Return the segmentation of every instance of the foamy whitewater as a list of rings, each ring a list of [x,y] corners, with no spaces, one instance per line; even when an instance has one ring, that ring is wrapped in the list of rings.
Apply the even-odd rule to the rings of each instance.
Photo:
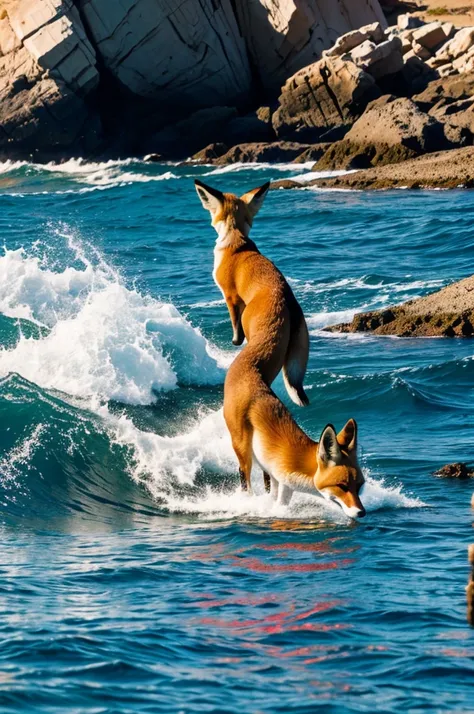
[[[0,537],[2,541],[0,711],[9,714],[92,714],[99,711],[240,714],[250,709],[266,714],[441,712],[467,714],[471,711],[472,637],[465,623],[466,546],[472,539],[471,482],[437,478],[432,474],[445,463],[471,460],[474,363],[471,340],[412,340],[326,333],[325,326],[351,320],[356,313],[424,295],[472,272],[474,203],[471,192],[344,192],[295,190],[270,192],[251,232],[256,244],[286,274],[307,318],[312,343],[305,384],[311,405],[301,410],[289,402],[280,376],[273,387],[302,427],[316,441],[328,422],[339,430],[351,416],[359,426],[359,460],[367,481],[360,494],[368,516],[354,523],[339,508],[315,496],[295,494],[289,506],[277,506],[264,491],[261,470],[253,470],[254,496],[240,492],[236,460],[222,414],[225,373],[235,356],[227,308],[212,278],[215,234],[193,188],[194,177],[239,195],[273,178],[311,176],[311,164],[207,166],[156,164],[138,160],[91,162],[75,159],[60,164],[0,163]]]

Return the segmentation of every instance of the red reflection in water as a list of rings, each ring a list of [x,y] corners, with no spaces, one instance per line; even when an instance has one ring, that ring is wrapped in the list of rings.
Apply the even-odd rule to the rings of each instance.
[[[325,563],[303,563],[297,562],[289,564],[270,563],[266,563],[259,559],[255,558],[232,558],[232,566],[245,568],[257,572],[308,572],[332,570],[352,564],[355,560],[351,559],[342,559],[338,561],[332,561]]]
[[[291,606],[289,610],[284,611],[270,615],[258,620],[254,619],[246,620],[205,617],[198,620],[199,624],[207,626],[212,626],[243,630],[250,630],[255,633],[272,634],[287,631],[294,631],[306,629],[315,629],[319,630],[332,629],[338,629],[337,625],[326,625],[310,623],[305,623],[302,625],[293,625],[301,620],[329,610],[340,604],[340,600],[334,600],[320,603],[310,609],[299,612],[295,612],[295,607]]]
[[[289,542],[278,544],[268,544],[260,545],[258,549],[269,551],[292,550],[308,552],[313,552],[330,553],[332,554],[353,552],[358,550],[359,546],[355,546],[340,548],[334,548],[333,544],[339,541],[339,538],[333,538],[321,543],[301,543]]]
[[[440,651],[440,655],[441,654],[448,657],[463,658],[472,659],[474,654],[473,650],[463,649],[447,648]]]

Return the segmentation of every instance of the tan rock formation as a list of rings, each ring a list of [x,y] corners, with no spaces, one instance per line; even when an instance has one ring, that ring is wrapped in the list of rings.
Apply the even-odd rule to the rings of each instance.
[[[304,0],[234,0],[239,26],[248,48],[252,64],[256,69],[264,86],[268,89],[274,90],[279,88],[287,78],[298,70],[320,58],[323,50],[331,46],[340,35],[365,25],[379,21],[385,28],[386,22],[378,0]]]
[[[250,90],[251,78],[244,42],[239,32],[230,0],[222,0],[217,3],[210,0],[179,0],[181,2],[160,0],[80,0],[81,13],[103,63],[124,87],[136,95],[194,109],[243,101]]]
[[[378,311],[373,311],[356,315],[351,323],[346,325],[339,325],[328,329],[329,331],[350,332],[368,331],[380,335],[419,336],[474,337],[474,277],[471,276],[424,297],[407,302],[402,305]]]
[[[6,4],[0,26],[0,43],[2,55],[0,59],[0,153],[9,156],[16,151],[35,155],[39,149],[52,155],[74,145],[78,151],[89,152],[97,145],[100,126],[98,118],[91,115],[82,98],[96,87],[99,81],[95,52],[88,39],[76,9],[71,1],[47,0],[39,4],[33,0],[13,0]]]
[[[335,131],[351,125],[357,117],[361,115],[368,103],[380,94],[373,78],[353,63],[338,57],[327,57],[299,71],[285,83],[279,101],[279,107],[272,117],[273,128],[279,138],[303,140],[307,137],[313,142],[335,138]]]

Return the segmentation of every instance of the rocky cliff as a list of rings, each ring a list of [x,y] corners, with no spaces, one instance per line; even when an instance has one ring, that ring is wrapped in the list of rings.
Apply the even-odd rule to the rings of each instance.
[[[176,132],[174,124],[200,109],[198,120],[212,133],[212,115],[201,114],[209,108],[223,107],[228,119],[256,105],[255,97],[273,99],[287,77],[315,60],[341,33],[375,21],[385,22],[377,0],[200,0],[4,0],[0,5],[0,151],[3,157],[31,157],[42,160],[70,155],[90,155],[113,145],[117,151],[144,151],[158,147],[173,139],[180,142],[183,133],[188,134],[193,121]],[[251,118],[250,125],[262,132],[261,123]]]

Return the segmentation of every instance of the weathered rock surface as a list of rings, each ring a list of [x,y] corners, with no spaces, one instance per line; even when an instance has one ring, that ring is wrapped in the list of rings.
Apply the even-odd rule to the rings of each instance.
[[[402,305],[378,311],[373,311],[356,315],[351,323],[333,326],[326,330],[335,332],[369,332],[379,335],[395,335],[404,337],[419,336],[474,337],[474,275],[424,297],[407,302]]]
[[[256,70],[264,87],[273,91],[277,90],[290,75],[320,58],[323,50],[330,47],[342,34],[370,23],[379,22],[384,28],[387,23],[377,0],[340,0],[336,2],[325,0],[233,0],[239,27],[249,52],[251,64]]]
[[[315,170],[359,168],[394,163],[408,159],[423,153],[450,148],[450,144],[455,137],[454,132],[449,140],[446,136],[445,126],[434,117],[420,111],[416,104],[408,98],[396,98],[392,96],[384,96],[370,104],[364,113],[354,124],[342,140],[332,145],[316,165]],[[459,141],[463,140],[460,134]]]
[[[331,178],[312,179],[305,183],[297,182],[288,179],[272,182],[272,188],[276,189],[280,188],[299,189],[303,186],[318,186],[326,188],[333,188],[355,190],[362,190],[369,189],[374,190],[396,188],[474,188],[474,147],[466,147],[460,149],[424,155],[397,164],[381,166]]]
[[[333,139],[343,135],[352,124],[362,113],[369,102],[380,94],[373,78],[352,62],[337,57],[323,59],[298,72],[285,83],[279,101],[279,106],[271,119],[276,135],[280,138],[315,142]]]
[[[248,143],[235,146],[226,153],[222,155],[213,162],[217,165],[222,165],[240,162],[289,162],[293,161],[307,152],[314,149],[313,145],[302,144],[294,142],[279,141],[281,142],[265,143],[260,142],[252,143]]]
[[[434,475],[446,478],[455,478],[463,480],[470,478],[474,478],[474,469],[469,467],[466,463],[462,462],[457,462],[455,463],[447,464],[434,473],[436,474]]]
[[[195,149],[196,127],[187,137],[178,123],[196,110],[217,107],[234,107],[248,111],[264,88],[274,101],[276,90],[293,72],[321,57],[322,50],[331,46],[338,36],[368,23],[386,23],[377,0],[268,0],[75,0],[3,0],[0,18],[0,97],[0,124],[3,128],[0,145],[9,155],[34,154],[50,159],[50,153],[89,153],[98,144],[101,127],[105,126],[105,141],[114,141],[126,151],[162,151],[162,140],[169,138],[168,155],[182,138],[190,149]],[[269,115],[266,119],[256,112],[227,121],[230,143],[275,139]],[[207,121],[198,148],[219,137],[206,135]],[[384,33],[378,25],[378,37]]]
[[[403,61],[402,42],[399,37],[394,37],[376,44],[367,40],[351,52],[349,56],[354,63],[363,69],[376,79],[379,79],[390,74],[394,74],[402,70],[404,62]]]
[[[95,52],[87,37],[78,13],[71,1],[48,0],[40,4],[27,0],[8,3],[8,13],[4,11],[0,28],[2,55],[0,62],[0,152],[4,157],[23,156],[27,155],[53,158],[57,155],[76,153],[90,154],[98,145],[101,129],[99,117],[83,100],[97,87],[99,80]]]
[[[424,111],[428,111],[436,105],[441,106],[459,100],[467,99],[474,95],[474,72],[461,75],[456,75],[448,78],[440,79],[436,79],[429,83],[425,89],[412,97],[413,101]]]
[[[79,6],[90,35],[104,65],[120,83],[135,95],[180,106],[198,108],[244,101],[251,86],[250,69],[243,39],[240,35],[230,0],[223,0],[218,3],[207,0],[192,0],[161,2],[154,0],[122,0],[112,3],[108,0],[80,0]]]

